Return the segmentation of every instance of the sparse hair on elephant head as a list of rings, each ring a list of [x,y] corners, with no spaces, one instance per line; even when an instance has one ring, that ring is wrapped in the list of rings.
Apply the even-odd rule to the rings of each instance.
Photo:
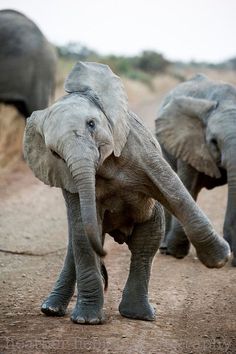
[[[119,158],[126,143],[130,128],[127,117],[128,113],[127,98],[120,78],[113,73],[108,66],[102,64],[82,62],[78,62],[74,67],[65,82],[65,90],[68,94],[60,99],[50,107],[44,110],[34,112],[27,122],[24,139],[24,155],[29,165],[39,179],[48,185],[63,188],[72,193],[79,192],[83,224],[94,250],[101,255],[105,255],[97,229],[97,216],[95,204],[96,197],[95,192],[95,175],[97,170],[106,158],[112,154]]]
[[[95,63],[86,63],[78,62],[69,75],[65,83],[65,91],[69,93],[78,92],[85,95],[89,99],[104,113],[110,125],[112,131],[114,142],[114,156],[119,157],[126,142],[129,131],[128,120],[127,121],[128,105],[127,97],[122,82],[119,77],[115,75],[107,65]]]

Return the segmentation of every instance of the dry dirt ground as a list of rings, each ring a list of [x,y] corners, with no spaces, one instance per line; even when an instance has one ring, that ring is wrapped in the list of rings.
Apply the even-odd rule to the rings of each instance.
[[[85,326],[72,324],[69,314],[77,299],[73,297],[67,316],[60,318],[49,318],[40,313],[40,304],[52,287],[63,262],[67,239],[67,230],[65,209],[60,191],[46,186],[37,180],[23,162],[19,161],[10,169],[4,169],[0,177],[0,249],[22,252],[27,254],[15,254],[0,252],[0,300],[1,304],[0,319],[0,353],[141,353],[179,354],[202,353],[236,353],[236,269],[228,265],[218,270],[205,268],[197,259],[194,250],[183,260],[177,260],[168,256],[157,254],[153,265],[150,286],[150,299],[157,312],[156,321],[152,322],[136,321],[121,317],[117,309],[128,272],[129,262],[129,252],[125,246],[116,244],[107,236],[106,247],[108,254],[105,261],[110,276],[109,287],[105,295],[106,324],[97,326]],[[143,86],[129,82],[125,82],[129,94],[131,107],[144,118],[147,126],[152,130],[157,104],[167,90],[178,82],[174,79],[163,77],[156,80],[157,92],[151,92]],[[228,188],[223,187],[210,191],[202,191],[198,202],[212,221],[218,232],[222,233],[222,229]]]

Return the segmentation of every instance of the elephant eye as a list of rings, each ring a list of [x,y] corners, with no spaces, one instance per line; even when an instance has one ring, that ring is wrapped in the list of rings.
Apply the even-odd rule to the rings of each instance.
[[[218,147],[217,140],[214,138],[212,138],[210,142],[212,142],[210,143],[216,147]]]
[[[95,121],[92,119],[90,119],[87,123],[88,127],[92,129],[96,128],[95,127]]]
[[[216,139],[212,138],[214,139],[211,139],[211,142],[213,145],[217,145],[217,143]]]

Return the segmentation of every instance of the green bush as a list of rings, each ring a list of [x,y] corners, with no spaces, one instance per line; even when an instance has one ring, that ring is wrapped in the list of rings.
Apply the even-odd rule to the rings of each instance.
[[[140,56],[136,57],[136,61],[135,66],[139,69],[145,72],[152,73],[163,71],[165,71],[165,70],[169,63],[161,54],[154,51],[143,51]]]

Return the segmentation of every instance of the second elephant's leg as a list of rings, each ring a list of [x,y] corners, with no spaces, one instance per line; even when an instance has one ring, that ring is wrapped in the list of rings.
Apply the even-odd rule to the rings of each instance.
[[[172,255],[177,258],[181,258],[185,257],[188,253],[190,248],[190,243],[181,225],[177,219],[173,216],[172,215],[171,222],[171,227],[168,233],[166,234],[164,242],[162,242],[160,249],[160,253],[170,255]]]
[[[181,225],[177,219],[172,215],[171,221],[171,225],[168,231],[165,236],[164,242],[162,242],[160,249],[161,253],[169,254],[174,256],[177,258],[182,258],[186,256],[189,252],[190,244],[188,239]],[[197,196],[202,187],[201,174],[192,167],[186,163],[178,160],[178,175],[189,192],[195,201],[197,198]]]
[[[169,233],[171,229],[172,221],[172,214],[165,208],[164,207],[165,219],[165,234],[161,241],[159,249],[160,249],[160,253],[166,254],[167,244],[167,236]]]
[[[67,307],[74,292],[75,286],[76,275],[75,270],[74,259],[72,247],[72,223],[73,215],[80,215],[79,206],[77,205],[78,197],[76,194],[71,194],[67,192],[63,191],[63,195],[64,197],[67,210],[68,228],[68,240],[67,253],[64,261],[64,265],[53,289],[50,294],[47,298],[43,303],[41,307],[41,311],[47,315],[52,316],[62,316],[65,314]]]
[[[126,317],[144,320],[155,320],[155,312],[148,299],[148,288],[151,269],[152,260],[158,249],[161,238],[164,232],[164,210],[157,202],[153,212],[152,218],[148,221],[142,224],[137,224],[134,229],[129,241],[127,242],[131,253],[131,260],[129,276],[124,289],[121,302],[119,306],[120,314]]]

